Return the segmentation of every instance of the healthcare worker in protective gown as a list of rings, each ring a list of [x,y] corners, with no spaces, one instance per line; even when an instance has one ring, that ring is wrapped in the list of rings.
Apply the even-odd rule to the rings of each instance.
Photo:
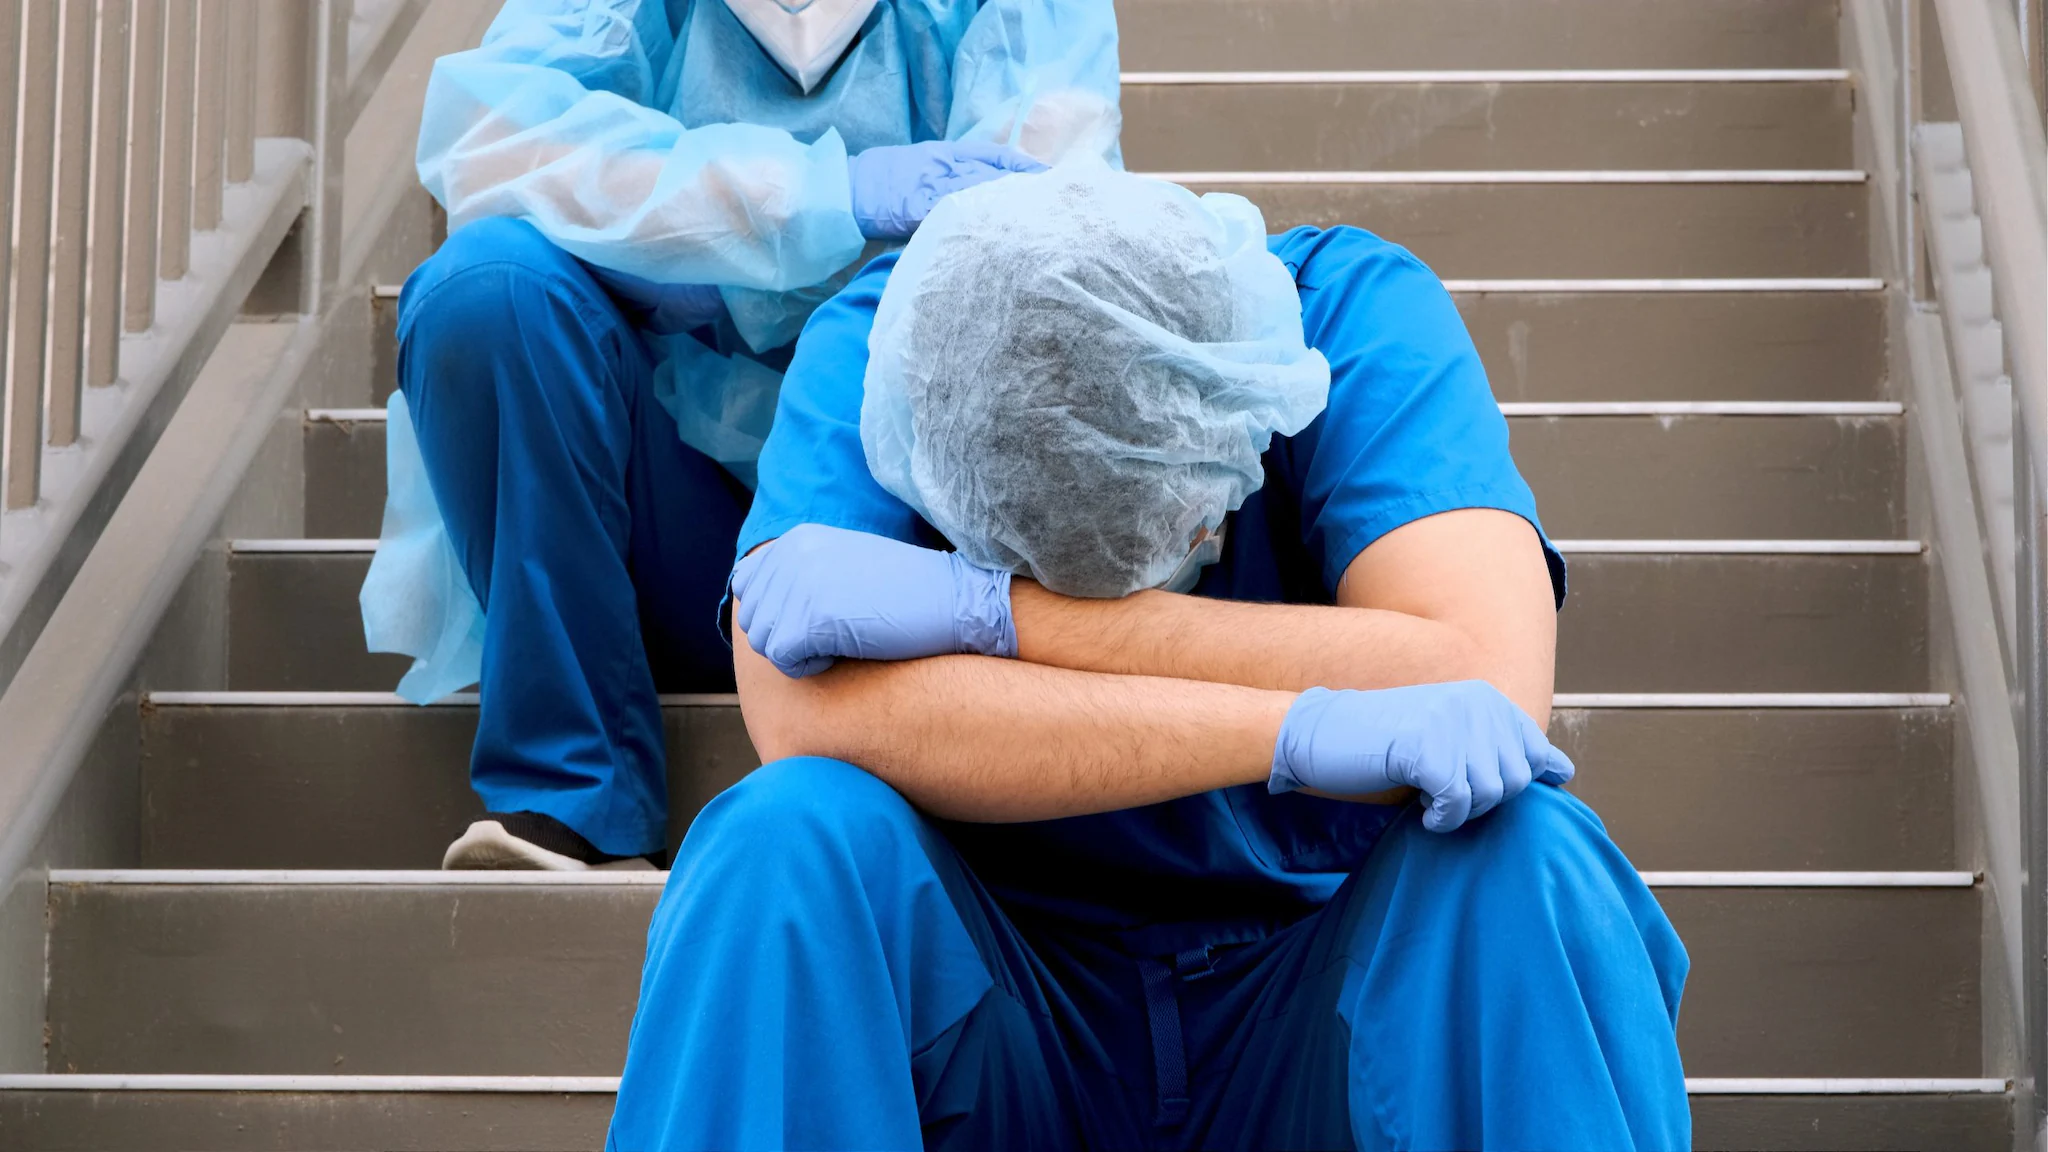
[[[427,93],[417,159],[421,181],[448,211],[450,238],[406,283],[399,312],[399,390],[388,406],[389,494],[380,548],[361,595],[368,646],[416,658],[398,691],[420,704],[480,682],[481,715],[470,775],[488,813],[448,849],[446,867],[648,867],[664,847],[668,805],[658,693],[731,691],[731,660],[715,615],[791,343],[812,310],[872,255],[902,242],[945,194],[1079,152],[1117,162],[1117,44],[1109,0],[508,0],[478,48],[438,60]]]
[[[1575,768],[1545,737],[1564,564],[1544,538],[1475,350],[1442,284],[1407,252],[1356,229],[1299,229],[1268,239],[1252,205],[1095,166],[1014,177],[949,197],[902,252],[876,259],[814,317],[790,367],[730,589],[740,701],[766,765],[712,801],[689,828],[655,917],[609,1145],[612,1149],[1511,1149],[1520,1152],[1690,1148],[1689,1117],[1674,1028],[1688,959],[1666,916],[1592,811],[1560,788]]]

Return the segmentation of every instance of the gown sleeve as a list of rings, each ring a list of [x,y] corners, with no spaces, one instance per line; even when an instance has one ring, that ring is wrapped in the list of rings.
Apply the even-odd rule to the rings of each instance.
[[[845,145],[835,130],[806,145],[778,127],[722,123],[687,129],[674,117],[649,106],[676,42],[663,0],[509,0],[476,48],[437,60],[428,86],[416,161],[421,182],[446,210],[451,228],[489,215],[525,218],[562,249],[594,265],[659,282],[728,285],[781,291],[821,281],[859,256],[865,243],[851,212]]]
[[[1120,168],[1120,75],[1116,21],[1112,0],[985,0],[955,51],[947,138],[983,140],[1012,145],[1042,161],[1052,164],[1071,154],[1094,153]]]

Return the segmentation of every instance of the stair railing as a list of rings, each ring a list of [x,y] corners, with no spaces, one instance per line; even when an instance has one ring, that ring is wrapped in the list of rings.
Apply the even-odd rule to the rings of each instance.
[[[0,239],[0,306],[0,690],[4,690],[179,402],[227,327],[241,313],[316,314],[334,279],[339,233],[340,148],[346,133],[425,4],[419,0],[0,0]]]
[[[2039,0],[1846,0],[1844,53],[1858,69],[1859,112],[1884,229],[1878,249],[1887,260],[1894,374],[1906,378],[1925,471],[1969,740],[1991,933],[1984,950],[2006,988],[1987,992],[1987,1060],[2010,1065],[2016,1096],[2014,1147],[2048,1152],[2048,890],[2048,490],[2048,206],[2039,68]],[[2011,1019],[1990,1018],[2009,1004]]]
[[[141,655],[289,396],[352,306],[337,284],[342,274],[342,161],[349,130],[426,9],[426,0],[0,0],[0,238],[11,224],[14,245],[0,244],[0,632],[0,896],[39,855],[54,814],[119,699],[131,699]],[[365,186],[368,215],[351,226],[369,237],[410,175],[387,161]]]

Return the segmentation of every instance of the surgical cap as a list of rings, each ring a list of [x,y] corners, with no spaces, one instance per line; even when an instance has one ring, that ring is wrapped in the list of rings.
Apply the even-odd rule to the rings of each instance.
[[[943,199],[903,251],[880,301],[871,337],[861,425],[866,461],[879,484],[913,508],[976,565],[1025,573],[1063,595],[1115,598],[1171,578],[1205,528],[1214,531],[1263,481],[1262,457],[1275,433],[1292,435],[1310,424],[1327,402],[1330,370],[1323,356],[1305,345],[1299,298],[1291,275],[1269,251],[1259,209],[1235,194],[1195,195],[1176,185],[1082,161],[986,184]]]

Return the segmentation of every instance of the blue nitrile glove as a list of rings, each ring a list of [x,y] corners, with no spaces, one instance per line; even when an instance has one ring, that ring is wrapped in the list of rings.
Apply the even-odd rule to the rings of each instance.
[[[991,143],[966,141],[928,141],[914,144],[877,146],[848,157],[852,212],[863,236],[871,240],[908,239],[942,196],[1009,174],[1043,171],[1046,165],[1015,149]]]
[[[1269,785],[1273,793],[1308,788],[1335,795],[1364,795],[1404,786],[1418,788],[1427,798],[1424,827],[1446,833],[1521,793],[1533,780],[1557,785],[1570,781],[1576,769],[1526,713],[1493,686],[1480,680],[1366,691],[1310,688],[1289,708],[1276,743]]]
[[[736,621],[752,648],[793,679],[824,671],[839,657],[872,660],[900,660],[959,653],[1015,657],[1017,644],[1010,599],[1010,573],[977,568],[955,553],[927,549],[867,533],[805,523],[738,561],[730,588],[738,603]]]

